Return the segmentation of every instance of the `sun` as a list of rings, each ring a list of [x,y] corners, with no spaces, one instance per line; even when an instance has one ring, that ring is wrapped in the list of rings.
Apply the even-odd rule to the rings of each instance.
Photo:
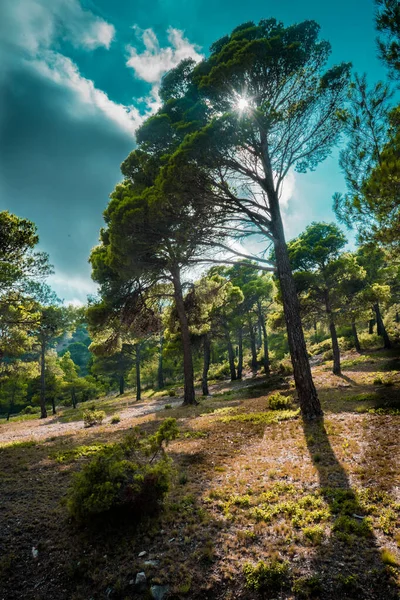
[[[249,102],[246,98],[242,97],[240,97],[237,102],[237,106],[240,112],[246,110],[249,106]]]

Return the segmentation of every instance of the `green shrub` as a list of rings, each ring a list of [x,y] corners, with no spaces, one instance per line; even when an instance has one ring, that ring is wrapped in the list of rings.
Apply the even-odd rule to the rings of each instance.
[[[395,555],[389,550],[387,549],[383,549],[381,553],[381,558],[383,563],[390,566],[398,566],[399,562]]]
[[[170,389],[168,393],[169,397],[175,397],[176,395],[176,390],[174,389]]]
[[[323,357],[324,361],[328,361],[333,360],[333,351],[331,348],[323,353]]]
[[[322,583],[320,578],[317,574],[309,577],[301,577],[296,580],[293,585],[292,590],[297,596],[300,600],[301,599],[307,600],[319,596],[322,591]]]
[[[303,528],[303,533],[306,538],[314,545],[316,546],[321,544],[324,538],[324,529],[322,526],[318,525],[313,525],[315,526],[311,526]]]
[[[289,571],[289,562],[276,559],[272,559],[267,563],[260,561],[254,566],[249,563],[246,563],[243,568],[244,576],[245,574],[246,586],[250,589],[264,593],[273,593],[278,592],[288,585]]]
[[[279,362],[278,367],[278,373],[285,376],[293,374],[293,367],[290,359],[287,355]]]
[[[98,515],[109,515],[120,514],[122,509],[127,510],[137,518],[155,511],[168,490],[171,472],[171,462],[166,455],[164,447],[171,440],[180,435],[174,418],[165,420],[153,436],[145,436],[138,428],[129,433],[122,442],[111,447],[107,447],[100,453],[78,473],[74,477],[72,484],[68,492],[67,507],[71,516],[78,522],[85,522]]]
[[[96,410],[91,408],[84,411],[83,416],[84,426],[89,427],[102,424],[103,420],[106,416],[105,412],[101,410]]]
[[[292,398],[289,396],[285,396],[280,393],[281,392],[277,392],[272,394],[268,397],[268,402],[270,410],[281,410],[290,409],[292,406]]]
[[[172,409],[172,405],[170,404],[166,404],[164,408],[165,410],[170,409]]]
[[[22,410],[20,414],[34,414],[39,412],[40,411],[39,407],[35,407],[28,405]]]
[[[111,420],[111,424],[118,424],[120,421],[121,420],[119,415],[117,414],[113,416]]]
[[[371,536],[371,529],[369,520],[366,518],[359,520],[346,515],[341,515],[335,520],[333,527],[333,531],[343,534],[352,534],[359,537],[367,537]]]

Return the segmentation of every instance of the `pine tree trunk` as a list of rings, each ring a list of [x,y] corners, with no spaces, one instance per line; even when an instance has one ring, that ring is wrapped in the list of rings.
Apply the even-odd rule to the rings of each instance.
[[[124,375],[122,374],[120,374],[119,379],[119,395],[123,395],[125,390],[125,382]]]
[[[269,183],[266,190],[269,198],[271,221],[271,230],[274,240],[274,246],[278,278],[280,283],[290,353],[293,367],[294,378],[302,415],[305,420],[310,420],[322,416],[323,413],[313,380],[307,353],[300,313],[300,306],[288,254],[280,211],[278,197],[273,187],[273,175],[269,164],[265,162],[266,175],[269,168]]]
[[[136,356],[135,360],[136,374],[136,401],[140,401],[141,399],[141,359],[140,346],[138,343],[136,346]]]
[[[75,409],[77,404],[76,399],[76,394],[75,387],[72,387],[71,394],[71,399],[73,408]]]
[[[379,305],[379,303],[375,303],[373,308],[376,316],[377,328],[378,335],[382,336],[384,341],[384,348],[387,349],[391,349],[392,345],[386,330],[382,317]]]
[[[355,321],[353,321],[352,324],[352,332],[355,344],[356,351],[360,353],[362,352],[361,347],[359,339]]]
[[[249,333],[251,352],[252,357],[251,362],[251,368],[253,373],[255,374],[257,373],[258,365],[257,357],[256,338],[256,334],[254,325],[252,323],[250,317],[248,320]]]
[[[165,384],[164,382],[163,369],[163,346],[164,340],[163,331],[161,331],[160,334],[160,346],[159,351],[158,370],[157,375],[158,385],[158,389],[163,389]]]
[[[180,325],[183,351],[184,383],[184,405],[190,405],[197,404],[194,388],[194,376],[191,345],[189,327],[183,299],[182,288],[180,278],[180,272],[178,268],[170,274],[172,274],[174,288],[174,297]]]
[[[240,380],[242,379],[243,365],[243,330],[241,326],[238,331],[238,358],[237,375],[237,379]]]
[[[45,379],[45,354],[46,346],[44,341],[42,341],[41,346],[41,361],[40,366],[41,370],[40,375],[40,396],[41,418],[47,418],[47,414],[45,396],[46,392]]]
[[[209,336],[206,333],[203,337],[203,351],[204,357],[202,379],[202,392],[203,396],[209,396],[208,379],[208,373],[210,364],[211,350],[211,345]]]
[[[230,373],[231,381],[233,381],[237,379],[236,371],[235,362],[234,352],[232,343],[229,330],[227,326],[225,328],[225,333],[227,345]]]
[[[52,414],[55,415],[56,413],[55,403],[55,399],[53,396],[51,400],[52,404]]]
[[[336,328],[331,307],[330,303],[329,292],[328,290],[325,290],[325,307],[328,318],[330,334],[331,336],[333,356],[333,368],[332,370],[335,375],[341,375],[340,352]]]
[[[372,335],[374,333],[374,329],[375,321],[374,319],[370,319],[369,322],[369,332],[368,330],[369,335]]]
[[[270,363],[269,356],[268,339],[265,319],[262,310],[261,304],[258,302],[259,323],[262,330],[263,336],[263,359],[264,369],[266,376],[270,375]]]

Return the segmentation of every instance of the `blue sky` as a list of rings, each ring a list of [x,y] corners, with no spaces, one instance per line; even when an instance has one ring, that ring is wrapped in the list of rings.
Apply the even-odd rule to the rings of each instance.
[[[48,252],[56,270],[51,282],[58,294],[67,301],[85,301],[86,295],[94,290],[87,261],[90,250],[96,243],[109,193],[120,178],[119,165],[135,144],[134,131],[144,117],[156,109],[158,87],[162,74],[189,55],[198,60],[206,53],[211,43],[242,22],[274,17],[288,24],[308,19],[315,19],[321,25],[321,37],[332,43],[332,63],[351,61],[356,72],[367,72],[370,82],[385,78],[385,72],[376,56],[373,0],[337,0],[329,3],[318,0],[243,1],[233,0],[134,0],[102,0],[82,2],[78,0],[3,0],[0,9],[0,49],[3,70],[0,74],[0,210],[6,209],[33,220],[38,226],[42,249]],[[337,150],[313,174],[291,174],[284,194],[283,207],[287,237],[294,237],[312,220],[332,220],[331,199],[334,191],[344,191],[344,182],[337,164]]]

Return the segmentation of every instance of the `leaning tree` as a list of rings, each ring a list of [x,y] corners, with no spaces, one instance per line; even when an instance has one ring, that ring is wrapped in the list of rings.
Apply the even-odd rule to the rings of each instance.
[[[287,251],[280,207],[280,199],[286,178],[293,169],[303,172],[314,168],[328,156],[342,129],[340,114],[345,100],[350,68],[348,63],[326,69],[330,51],[329,43],[319,40],[319,27],[313,20],[287,27],[273,19],[263,20],[257,25],[252,22],[244,23],[211,46],[210,56],[197,65],[187,60],[165,76],[161,89],[162,106],[157,115],[141,129],[139,139],[149,152],[159,152],[160,143],[171,157],[162,171],[164,190],[171,190],[178,184],[182,189],[181,175],[189,165],[201,169],[215,207],[223,207],[226,221],[220,227],[234,236],[261,235],[275,250],[277,273],[280,283],[295,381],[304,418],[313,418],[323,414],[312,378],[305,345],[299,306]]]

